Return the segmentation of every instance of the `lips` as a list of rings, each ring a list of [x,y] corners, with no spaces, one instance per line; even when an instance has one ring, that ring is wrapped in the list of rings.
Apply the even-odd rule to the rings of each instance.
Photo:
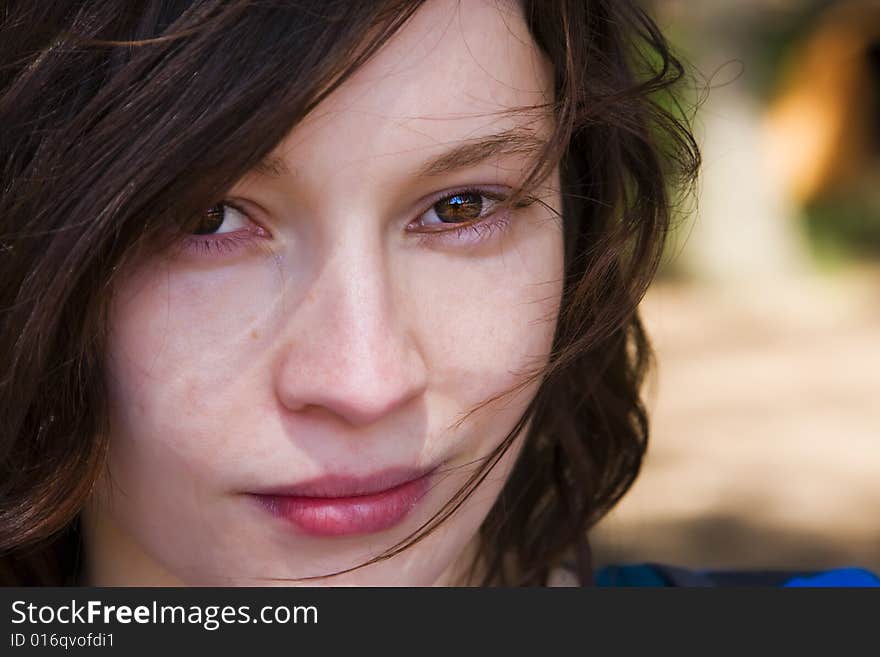
[[[428,491],[432,474],[436,469],[426,470],[396,469],[386,471],[367,477],[327,476],[289,486],[277,487],[251,494],[258,504],[276,518],[286,522],[305,534],[325,537],[370,534],[388,529],[400,523],[415,507]]]

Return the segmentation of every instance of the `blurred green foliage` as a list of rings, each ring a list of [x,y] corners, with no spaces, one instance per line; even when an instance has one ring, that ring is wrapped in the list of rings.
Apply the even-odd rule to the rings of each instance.
[[[880,193],[879,189],[880,171],[872,188],[865,184],[830,194],[804,208],[804,227],[819,265],[838,266],[850,260],[880,259]]]

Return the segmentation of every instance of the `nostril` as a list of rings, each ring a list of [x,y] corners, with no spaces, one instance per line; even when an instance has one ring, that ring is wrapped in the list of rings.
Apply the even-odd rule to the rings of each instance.
[[[285,404],[286,409],[300,417],[315,420],[335,419],[352,426],[366,426],[371,425],[401,410],[414,398],[410,395],[382,395],[366,394],[362,391],[338,389],[327,392],[321,397],[322,391],[311,390],[313,403]]]
[[[399,361],[396,357],[369,355],[357,349],[344,352],[322,349],[309,349],[307,345],[300,343],[288,352],[276,373],[276,396],[286,412],[314,420],[334,418],[352,425],[369,425],[403,409],[424,393],[427,380],[424,364],[416,360],[417,354],[411,350],[406,353],[411,357]]]

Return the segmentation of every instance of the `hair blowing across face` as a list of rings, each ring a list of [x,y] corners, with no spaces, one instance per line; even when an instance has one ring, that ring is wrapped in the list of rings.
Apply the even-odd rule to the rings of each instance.
[[[137,252],[154,247],[206,206],[267,154],[294,126],[391,37],[420,6],[419,0],[181,0],[46,2],[10,0],[0,10],[0,532],[0,583],[8,585],[58,585],[70,581],[79,566],[78,515],[105,465],[109,436],[103,367],[106,310],[117,271]],[[519,423],[440,513],[417,533],[376,559],[387,558],[418,540],[457,508],[528,423],[528,432],[513,472],[480,530],[480,584],[541,585],[561,559],[574,558],[583,583],[592,579],[586,532],[633,484],[647,444],[648,422],[639,394],[651,351],[635,310],[656,268],[670,220],[671,197],[694,176],[700,156],[671,92],[683,71],[652,21],[637,6],[622,0],[527,0],[521,3],[528,27],[555,70],[555,132],[530,178],[534,183],[561,161],[566,274],[553,351],[537,394]]]

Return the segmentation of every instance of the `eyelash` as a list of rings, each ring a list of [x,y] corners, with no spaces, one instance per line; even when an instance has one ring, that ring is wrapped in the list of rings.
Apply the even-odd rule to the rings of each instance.
[[[425,214],[441,201],[448,200],[456,196],[473,194],[489,200],[492,206],[486,215],[472,221],[455,224],[449,224],[449,228],[443,228],[422,230],[417,233],[419,244],[430,245],[439,241],[454,244],[478,244],[488,240],[494,234],[506,230],[510,223],[510,209],[499,210],[494,207],[506,199],[505,195],[496,190],[478,187],[465,187],[440,193],[429,199],[426,204],[427,208],[419,216]]]
[[[484,216],[472,221],[458,224],[450,224],[450,228],[430,230],[422,230],[417,233],[420,244],[431,245],[440,242],[455,245],[478,244],[488,240],[492,235],[507,229],[510,224],[510,209],[497,210],[494,206],[505,201],[506,197],[494,190],[477,187],[465,187],[443,192],[428,200],[425,210],[420,213],[419,217],[429,211],[438,203],[459,195],[475,194],[489,200],[493,205]],[[268,233],[262,227],[254,230],[243,230],[217,235],[189,235],[179,244],[182,250],[204,256],[217,257],[234,253],[242,249],[254,246],[263,248],[256,240],[263,240]],[[248,213],[233,202],[224,200],[216,205],[234,208],[250,220]],[[512,207],[521,208],[530,205],[533,199],[528,198]]]
[[[186,237],[182,243],[182,249],[209,256],[229,254],[251,245],[254,238],[251,231],[239,231],[212,237],[206,236],[199,237],[192,235]],[[226,205],[225,202],[219,205]]]

